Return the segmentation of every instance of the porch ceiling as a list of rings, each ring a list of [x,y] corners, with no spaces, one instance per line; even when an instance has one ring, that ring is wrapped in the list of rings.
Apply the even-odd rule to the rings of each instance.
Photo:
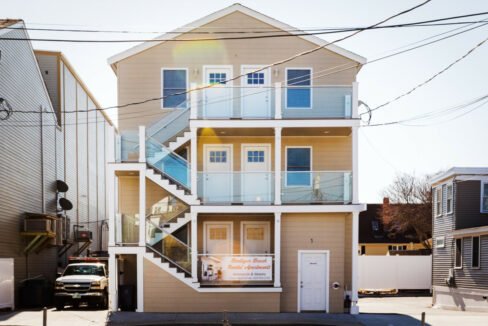
[[[220,137],[227,136],[274,136],[274,130],[271,128],[203,128],[198,130],[198,136],[216,136]]]
[[[337,128],[284,128],[282,132],[282,136],[349,136],[351,133],[351,128],[345,127],[341,127]]]

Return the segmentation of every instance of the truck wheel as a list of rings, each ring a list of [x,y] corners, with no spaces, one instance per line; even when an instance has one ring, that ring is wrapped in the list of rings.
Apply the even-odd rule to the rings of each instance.
[[[55,306],[57,311],[60,311],[64,309],[64,304],[62,303],[56,303]]]

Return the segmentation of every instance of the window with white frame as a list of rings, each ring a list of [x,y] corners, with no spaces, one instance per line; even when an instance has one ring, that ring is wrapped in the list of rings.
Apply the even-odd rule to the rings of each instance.
[[[435,240],[435,247],[438,248],[444,248],[445,246],[445,237],[436,237]]]
[[[181,108],[186,107],[186,101],[187,97],[185,92],[187,91],[187,71],[184,69],[162,69],[162,86],[163,88],[162,93],[163,97],[162,104],[163,108]]]
[[[480,242],[480,237],[478,236],[474,236],[473,238],[472,236],[472,241],[471,260],[471,267],[474,268],[480,268],[480,253],[481,249]]]
[[[463,254],[462,255],[463,249],[463,239],[461,238],[456,238],[455,241],[455,268],[462,268]]]
[[[311,108],[311,69],[287,69],[287,108],[292,109],[306,109]]]
[[[291,147],[286,149],[286,186],[311,186],[311,148],[301,147]]]
[[[488,182],[482,182],[481,187],[482,192],[481,197],[481,212],[486,213],[488,213]]]
[[[447,196],[446,202],[446,206],[447,212],[448,214],[453,212],[453,185],[451,184],[449,185],[447,185],[447,193],[446,198]]]
[[[434,189],[434,210],[435,216],[439,216],[442,215],[442,188],[440,187],[438,187]]]

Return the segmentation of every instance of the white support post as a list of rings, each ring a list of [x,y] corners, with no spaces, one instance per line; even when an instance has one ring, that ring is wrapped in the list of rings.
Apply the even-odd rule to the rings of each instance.
[[[358,117],[358,101],[359,103],[358,96],[358,82],[353,82],[352,85],[352,117],[353,119],[357,119]]]
[[[281,165],[281,158],[282,128],[277,126],[275,129],[275,145],[274,149],[275,151],[274,155],[275,161],[275,166],[274,170],[275,176],[274,180],[275,182],[275,194],[274,205],[281,205],[281,184],[282,180]]]
[[[274,224],[274,260],[274,287],[281,287],[280,275],[281,257],[281,213],[275,211],[274,216],[275,223]]]
[[[142,167],[139,171],[139,246],[145,247],[146,243],[146,238],[145,240],[146,232],[146,225],[145,221],[146,211],[146,184],[145,167]]]
[[[137,256],[137,308],[136,312],[144,312],[144,257],[142,253],[137,253],[136,258]]]
[[[190,94],[190,119],[197,119],[198,113],[198,95],[197,91],[191,91]],[[196,89],[197,88],[197,84],[195,83],[191,83],[190,88],[192,90]]]
[[[197,246],[198,218],[198,213],[194,212],[191,212],[191,259],[192,265],[191,263],[192,282],[197,283],[198,281],[198,268],[197,270],[198,262],[198,250]]]
[[[275,83],[275,119],[281,119],[282,117],[282,85],[280,82],[276,82],[278,83]]]
[[[197,191],[197,176],[198,178],[197,169],[197,128],[191,128],[190,133],[191,133],[190,140],[190,158],[191,162],[190,165],[191,169],[190,170],[190,177],[191,183],[190,181],[191,192],[195,199],[198,196]]]
[[[139,162],[145,163],[146,161],[146,157],[145,148],[146,150],[145,141],[146,136],[145,133],[145,126],[139,126]]]
[[[118,270],[116,254],[110,251],[109,255],[108,262],[109,284],[109,311],[118,311],[118,295],[117,291],[118,277]]]
[[[351,301],[352,301],[351,305],[350,314],[359,314],[358,297],[358,246],[359,212],[352,212],[352,248],[351,252],[352,256],[352,271],[351,275],[352,279],[351,282]]]
[[[109,164],[106,171],[107,173],[106,180],[107,190],[106,188],[107,193],[108,217],[109,234],[108,237],[108,247],[115,247],[115,235],[116,231],[115,227],[116,211],[116,205],[118,193],[118,188],[117,190],[116,185],[115,178],[116,178],[114,170]]]
[[[352,203],[356,205],[359,201],[358,194],[358,138],[358,128],[360,127],[354,126],[352,129],[351,138],[352,136]]]

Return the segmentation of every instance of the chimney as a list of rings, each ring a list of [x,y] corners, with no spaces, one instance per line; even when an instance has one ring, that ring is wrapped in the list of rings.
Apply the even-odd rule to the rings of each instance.
[[[386,224],[390,223],[392,218],[391,215],[390,206],[390,202],[388,197],[384,197],[383,200],[382,210],[383,222]]]
[[[389,197],[384,197],[383,200],[383,205],[389,205]]]

